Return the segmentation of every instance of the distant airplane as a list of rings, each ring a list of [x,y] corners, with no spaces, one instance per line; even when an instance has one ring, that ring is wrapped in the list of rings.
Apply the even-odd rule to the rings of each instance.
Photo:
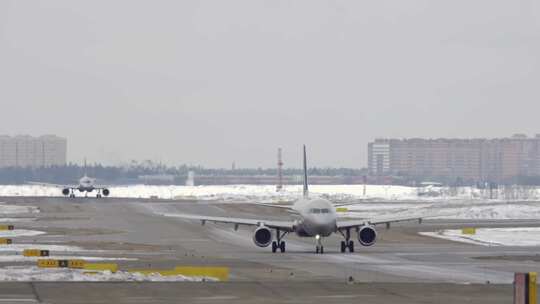
[[[104,187],[100,187],[95,185],[95,179],[89,177],[85,174],[79,181],[79,184],[74,186],[67,186],[62,189],[62,194],[71,198],[75,198],[75,191],[77,190],[80,192],[85,192],[85,196],[94,191],[97,191],[96,198],[100,198],[103,196],[108,196],[110,193],[109,189]]]
[[[106,187],[98,186],[95,183],[96,179],[88,177],[87,173],[87,169],[86,160],[84,162],[84,176],[79,179],[78,185],[68,185],[70,186],[47,183],[35,182],[30,182],[30,184],[40,185],[47,186],[51,186],[59,188],[62,188],[62,194],[71,198],[75,198],[75,192],[77,191],[85,193],[85,197],[87,197],[89,193],[96,191],[96,197],[100,198],[103,196],[107,196],[110,194],[110,190]]]
[[[180,214],[168,215],[185,219],[200,220],[203,225],[207,221],[219,223],[228,223],[233,224],[236,231],[240,225],[255,226],[253,237],[254,244],[260,247],[272,246],[272,252],[280,251],[285,253],[286,247],[284,237],[289,233],[293,232],[302,237],[315,237],[316,245],[315,252],[322,254],[324,250],[322,239],[329,236],[333,233],[339,233],[344,239],[341,243],[340,251],[343,253],[347,251],[354,252],[354,242],[351,238],[351,230],[356,231],[358,242],[364,246],[371,246],[376,242],[377,234],[374,225],[384,224],[388,226],[394,222],[417,220],[421,223],[422,217],[400,217],[373,219],[368,220],[363,219],[340,221],[337,217],[334,204],[325,199],[309,199],[308,193],[306,149],[304,145],[303,152],[303,168],[304,174],[303,197],[294,203],[290,209],[296,216],[295,221],[282,221],[220,217]],[[275,231],[275,239],[273,231]]]
[[[103,194],[103,196],[107,196],[111,193],[108,188],[97,186],[95,184],[95,178],[91,178],[87,176],[87,171],[86,158],[84,164],[84,176],[79,180],[79,184],[74,186],[68,186],[63,188],[62,193],[65,197],[69,195],[70,199],[75,197],[75,191],[77,190],[80,192],[85,192],[85,197],[87,197],[88,193],[92,193],[94,190],[97,192],[96,197],[101,198]]]

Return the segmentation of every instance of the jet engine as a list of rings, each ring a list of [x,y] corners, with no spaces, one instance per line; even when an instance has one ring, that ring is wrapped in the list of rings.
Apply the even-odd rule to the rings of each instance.
[[[270,245],[272,241],[272,233],[270,229],[266,227],[262,226],[257,228],[254,233],[253,238],[254,243],[259,247],[266,247]]]
[[[377,234],[376,231],[374,227],[369,225],[364,225],[359,229],[358,234],[358,240],[362,246],[370,246],[376,243]]]
[[[102,193],[104,196],[108,196],[110,193],[109,189],[105,188],[102,190]]]
[[[70,194],[70,190],[69,188],[65,188],[62,190],[62,194],[66,196]]]

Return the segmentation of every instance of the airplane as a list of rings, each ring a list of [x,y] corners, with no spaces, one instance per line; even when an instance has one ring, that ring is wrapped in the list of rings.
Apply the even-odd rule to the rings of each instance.
[[[234,224],[235,231],[241,225],[256,227],[253,233],[253,241],[257,247],[271,247],[273,253],[286,251],[286,244],[283,238],[290,233],[295,233],[300,237],[311,237],[316,239],[315,253],[324,254],[323,238],[327,237],[334,233],[340,234],[345,239],[341,242],[340,251],[344,254],[347,250],[354,253],[354,242],[351,238],[351,232],[356,232],[358,241],[363,246],[371,246],[376,243],[377,235],[375,225],[384,224],[389,228],[391,223],[416,220],[421,223],[423,217],[401,217],[373,219],[339,220],[336,214],[335,207],[330,201],[320,198],[310,198],[308,188],[307,160],[305,144],[303,150],[303,197],[295,202],[290,209],[296,217],[293,221],[283,221],[237,218],[181,214],[168,215],[190,220],[199,220],[203,226],[207,222]]]
[[[100,187],[95,185],[95,178],[88,177],[87,173],[87,169],[86,158],[84,161],[84,176],[79,179],[79,185],[63,187],[62,192],[63,196],[68,196],[68,194],[70,198],[75,198],[75,191],[77,190],[80,192],[85,192],[85,198],[87,195],[95,190],[97,191],[96,198],[100,198],[103,196],[108,196],[110,193],[109,189],[104,187]]]
[[[80,192],[85,192],[85,197],[90,193],[95,190],[97,191],[96,198],[100,198],[103,196],[107,196],[110,194],[110,190],[108,188],[96,186],[95,183],[95,179],[88,177],[86,173],[79,181],[79,184],[74,186],[67,186],[62,189],[62,194],[71,198],[75,198],[75,191],[77,190]]]
[[[78,185],[72,185],[68,186],[48,183],[36,182],[29,182],[29,184],[39,185],[44,186],[50,186],[60,188],[62,189],[62,194],[71,198],[75,198],[75,191],[85,192],[85,197],[87,197],[89,192],[90,193],[94,191],[94,189],[97,193],[95,197],[100,198],[103,196],[107,196],[110,194],[110,190],[106,187],[96,186],[95,181],[97,179],[88,177],[87,172],[86,158],[84,164],[84,176],[79,179]]]

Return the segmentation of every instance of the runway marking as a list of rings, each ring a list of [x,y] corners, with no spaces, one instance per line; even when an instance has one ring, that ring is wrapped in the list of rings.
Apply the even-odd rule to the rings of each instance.
[[[37,302],[37,300],[36,299],[26,298],[3,298],[5,299],[0,298],[0,302]]]
[[[232,300],[240,298],[236,296],[210,296],[208,297],[196,297],[193,299],[204,300]]]
[[[376,295],[360,294],[354,294],[352,295],[330,295],[314,296],[314,298],[325,298],[330,299],[334,298],[339,299],[345,299],[361,297],[376,297]]]

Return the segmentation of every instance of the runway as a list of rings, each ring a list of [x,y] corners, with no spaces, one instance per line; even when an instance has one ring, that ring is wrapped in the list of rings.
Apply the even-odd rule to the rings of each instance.
[[[33,215],[37,220],[17,223],[17,228],[44,231],[46,235],[17,238],[17,242],[76,246],[86,250],[71,255],[97,255],[101,257],[130,259],[117,261],[121,268],[167,268],[179,265],[208,265],[230,267],[230,281],[225,283],[104,282],[100,283],[75,282],[20,282],[0,283],[0,303],[8,301],[10,294],[14,302],[73,303],[130,303],[138,302],[157,303],[175,303],[179,296],[184,303],[272,302],[276,303],[326,301],[341,303],[364,301],[379,303],[398,300],[402,303],[461,303],[468,301],[479,303],[501,303],[511,301],[513,272],[540,271],[540,266],[534,259],[540,247],[491,247],[452,242],[418,235],[418,231],[434,231],[445,228],[459,228],[474,225],[478,227],[527,226],[539,226],[535,221],[491,221],[476,222],[441,220],[425,220],[422,225],[412,223],[394,224],[390,230],[378,226],[379,240],[373,247],[358,247],[355,253],[340,253],[338,246],[342,238],[335,236],[324,239],[325,255],[314,255],[314,241],[290,235],[286,236],[287,252],[273,254],[269,248],[257,248],[252,241],[252,229],[244,227],[235,232],[232,225],[217,225],[209,223],[202,227],[199,223],[161,215],[181,213],[273,219],[289,216],[284,210],[243,203],[191,201],[157,201],[130,199],[120,199],[4,198],[4,202],[15,205],[36,206],[41,212]],[[8,262],[0,262],[0,267],[16,265],[35,265],[28,262]]]

